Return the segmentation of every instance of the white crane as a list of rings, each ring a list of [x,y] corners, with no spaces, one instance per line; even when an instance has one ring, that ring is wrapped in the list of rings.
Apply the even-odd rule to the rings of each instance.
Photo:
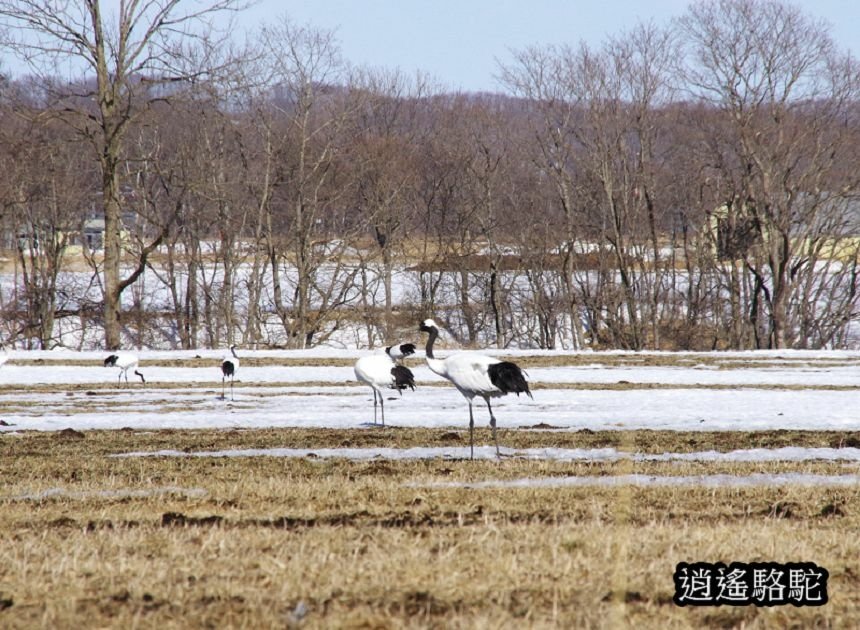
[[[383,389],[396,389],[402,397],[402,391],[408,387],[415,391],[414,374],[406,367],[397,363],[397,359],[401,359],[415,352],[415,344],[403,344],[386,348],[385,353],[365,356],[361,358],[355,363],[354,370],[357,379],[371,387],[374,395],[374,424],[377,424],[377,396],[381,409],[382,425],[385,426]]]
[[[139,360],[137,356],[130,353],[121,352],[109,355],[104,361],[104,367],[116,367],[120,368],[117,384],[120,385],[123,376],[125,376],[126,385],[128,383],[128,373],[131,369],[135,375],[139,376],[144,386],[146,382],[142,373],[137,370],[139,364]]]
[[[486,402],[490,416],[490,424],[497,454],[500,458],[500,454],[496,432],[496,422],[489,399],[511,393],[532,395],[522,370],[514,362],[502,361],[482,354],[469,352],[456,353],[444,359],[435,359],[433,352],[433,345],[439,333],[439,326],[431,319],[426,319],[421,323],[419,330],[430,334],[426,346],[426,362],[431,371],[449,380],[469,402],[470,454],[470,460],[474,455],[474,424],[472,402],[475,396],[481,396]]]
[[[240,363],[239,359],[235,351],[235,345],[231,345],[230,349],[231,355],[226,355],[221,364],[222,378],[222,400],[226,398],[225,393],[225,382],[228,377],[230,379],[231,387],[231,401],[234,401],[233,388],[235,375],[238,370]]]
[[[5,345],[0,344],[0,366],[4,365],[9,359],[9,356],[7,351]]]

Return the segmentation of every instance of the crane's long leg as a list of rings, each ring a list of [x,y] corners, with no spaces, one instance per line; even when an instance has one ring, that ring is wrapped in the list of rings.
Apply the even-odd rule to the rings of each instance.
[[[234,401],[234,378],[231,374],[231,401]]]
[[[496,449],[497,457],[499,458],[501,457],[498,443],[497,439],[496,420],[493,414],[489,398],[485,398],[488,408],[490,415],[490,423],[492,430],[492,434],[494,441]]]
[[[474,460],[474,441],[473,437],[474,425],[472,403],[469,399],[469,409],[470,421],[469,425],[470,431],[470,460]]]
[[[384,397],[382,393],[380,391],[379,395],[381,411],[382,426],[385,426],[384,409]]]
[[[225,385],[226,377],[227,376],[222,374],[222,395],[221,399],[226,401],[225,389]]]
[[[374,418],[373,422],[375,426],[377,423],[377,393],[375,388],[372,388],[373,393],[374,397]]]

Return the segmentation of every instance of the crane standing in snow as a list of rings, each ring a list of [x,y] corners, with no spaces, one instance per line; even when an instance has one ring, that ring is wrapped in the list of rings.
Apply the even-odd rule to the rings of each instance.
[[[438,325],[431,319],[425,319],[418,329],[429,334],[426,346],[426,362],[431,371],[449,380],[469,402],[470,454],[470,459],[474,459],[474,425],[472,401],[476,395],[485,399],[490,415],[490,423],[497,456],[501,457],[496,434],[496,421],[490,403],[490,398],[503,396],[509,393],[524,393],[532,397],[528,384],[521,368],[512,362],[502,361],[482,354],[469,352],[456,353],[444,359],[435,359],[433,351],[433,345],[439,333]]]
[[[126,385],[128,383],[128,373],[131,369],[135,375],[139,376],[144,386],[146,382],[143,374],[137,370],[139,363],[139,359],[135,354],[121,352],[109,355],[104,361],[104,367],[116,367],[120,368],[117,384],[120,385],[122,377],[125,376]]]
[[[234,401],[233,388],[235,375],[238,370],[240,362],[235,350],[236,345],[231,345],[230,349],[231,355],[226,355],[221,364],[222,378],[222,400],[226,398],[225,393],[225,382],[228,377],[231,383],[231,401]]]
[[[408,387],[415,391],[414,374],[406,367],[397,362],[415,352],[415,344],[403,344],[395,346],[391,346],[385,349],[385,353],[366,356],[359,359],[354,366],[354,371],[357,379],[371,387],[374,395],[374,424],[377,424],[377,396],[381,409],[382,425],[385,426],[384,409],[384,397],[382,389],[396,389],[402,397],[402,391]]]

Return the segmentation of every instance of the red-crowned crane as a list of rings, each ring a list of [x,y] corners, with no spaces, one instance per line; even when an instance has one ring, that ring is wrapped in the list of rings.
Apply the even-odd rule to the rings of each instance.
[[[491,407],[490,399],[512,393],[524,393],[533,398],[521,367],[512,362],[499,360],[482,354],[470,352],[460,352],[442,359],[436,359],[433,352],[433,346],[439,333],[439,326],[431,319],[425,319],[418,329],[429,334],[426,346],[426,362],[431,371],[449,380],[469,402],[470,459],[474,458],[474,425],[472,401],[477,396],[483,397],[489,410],[492,433],[498,458],[500,454],[496,432],[496,420]]]
[[[225,355],[225,356],[221,363],[222,379],[222,400],[226,398],[225,393],[225,382],[228,377],[230,379],[231,387],[231,401],[234,401],[233,388],[235,375],[238,370],[240,363],[239,359],[235,351],[235,345],[231,345],[230,350],[231,355]]]
[[[377,396],[381,409],[382,425],[385,426],[383,389],[396,389],[401,396],[403,390],[408,387],[415,391],[414,374],[406,367],[396,362],[415,352],[415,344],[402,344],[386,348],[384,354],[375,354],[362,357],[355,363],[354,370],[357,379],[371,387],[374,395],[374,424],[377,424]]]
[[[104,361],[104,367],[116,367],[120,368],[117,384],[121,385],[122,376],[125,376],[125,381],[128,385],[128,373],[131,369],[135,375],[139,376],[144,386],[146,382],[142,373],[137,370],[139,363],[138,357],[134,354],[122,352],[109,355]]]

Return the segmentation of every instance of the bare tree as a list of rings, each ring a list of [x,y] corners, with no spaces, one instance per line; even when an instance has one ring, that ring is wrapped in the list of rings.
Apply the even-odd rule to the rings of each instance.
[[[567,90],[583,99],[579,124],[569,129],[578,144],[578,163],[595,194],[593,207],[586,211],[586,220],[609,248],[618,277],[617,303],[624,311],[615,311],[608,323],[615,331],[616,339],[628,347],[660,346],[661,304],[666,297],[661,242],[663,206],[658,176],[662,168],[660,153],[663,147],[659,134],[668,125],[659,119],[660,111],[672,98],[672,86],[670,71],[674,60],[671,34],[651,26],[641,26],[610,41],[597,52],[583,46],[574,51],[565,51],[560,60]]]
[[[578,144],[575,134],[576,127],[581,124],[581,113],[584,103],[584,95],[572,91],[565,62],[572,53],[570,47],[530,47],[515,53],[513,61],[501,67],[500,79],[513,93],[524,100],[532,127],[530,137],[526,137],[526,151],[530,154],[540,185],[551,187],[556,198],[549,207],[557,206],[561,218],[556,233],[556,241],[553,247],[563,259],[559,269],[568,313],[570,337],[578,348],[584,339],[580,323],[581,293],[577,286],[577,247],[584,235],[583,228],[588,196],[582,190],[582,167],[579,163]],[[592,309],[596,320],[601,309]],[[587,284],[591,277],[587,275],[582,278]]]
[[[357,233],[364,230],[350,220],[346,202],[355,183],[350,163],[347,130],[364,102],[364,95],[349,86],[347,66],[341,57],[338,44],[332,32],[297,26],[284,17],[262,28],[259,39],[272,97],[269,106],[259,110],[259,128],[270,135],[267,141],[273,152],[272,171],[258,191],[267,224],[265,234],[273,287],[273,306],[285,329],[288,344],[293,347],[305,347],[322,334],[327,317],[355,297],[351,282],[359,270],[348,263],[345,255]],[[284,294],[291,284],[291,300]]]
[[[381,257],[381,270],[383,295],[382,342],[390,341],[394,333],[393,308],[393,277],[395,256],[404,251],[405,228],[411,224],[412,212],[411,194],[419,162],[417,148],[423,140],[419,135],[427,129],[416,122],[420,109],[418,102],[427,97],[428,81],[420,75],[413,80],[400,73],[375,70],[363,70],[355,76],[356,89],[366,93],[366,105],[359,110],[351,135],[353,167],[356,171],[356,198],[354,203],[361,214],[361,221],[370,228],[375,249]],[[366,313],[366,320],[377,319],[370,313]],[[372,347],[375,337],[371,335],[369,341]]]
[[[22,116],[8,116],[3,119],[0,141],[0,166],[5,174],[4,185],[0,187],[0,203],[3,207],[7,233],[13,239],[16,261],[16,286],[7,313],[8,322],[15,327],[10,336],[24,338],[29,347],[50,348],[55,342],[55,322],[58,316],[70,315],[79,311],[81,304],[60,280],[66,249],[77,242],[89,198],[85,165],[64,134],[65,128],[46,118],[33,122]]]
[[[131,122],[151,104],[168,99],[186,86],[209,77],[226,63],[216,52],[218,43],[213,37],[213,20],[217,15],[242,8],[240,0],[217,0],[202,5],[178,0],[135,0],[121,3],[116,11],[107,10],[100,0],[65,3],[57,3],[46,0],[1,0],[0,5],[0,32],[4,33],[2,45],[28,63],[31,71],[42,78],[52,107],[65,112],[65,117],[90,145],[97,158],[101,172],[100,188],[105,224],[104,253],[104,307],[105,343],[109,349],[120,346],[121,295],[144,270],[147,257],[155,247],[154,241],[140,251],[130,273],[122,278],[121,214],[123,205],[121,176],[126,136]],[[55,81],[56,73],[63,67],[82,76],[69,87],[66,81]]]
[[[211,305],[208,311],[212,316],[205,327],[207,344],[217,345],[219,339],[227,337],[228,323],[234,320],[232,296],[205,284],[203,249],[221,230],[231,235],[241,233],[241,219],[235,219],[242,206],[234,190],[240,186],[225,184],[223,174],[228,164],[234,183],[242,180],[242,160],[235,160],[236,142],[211,142],[212,136],[224,137],[223,130],[233,128],[214,102],[201,92],[196,98],[173,102],[169,107],[170,116],[158,116],[164,112],[153,111],[151,117],[142,118],[129,139],[140,159],[130,164],[135,169],[129,173],[139,224],[128,237],[132,248],[142,248],[148,234],[165,233],[155,260],[149,259],[148,269],[168,294],[164,302],[148,301],[145,307],[153,311],[154,325],[150,331],[138,329],[137,334],[163,335],[171,344],[178,342],[185,349],[196,348],[201,338],[201,299]],[[225,273],[234,267],[234,238],[230,238],[225,248],[222,237],[211,259]],[[217,203],[225,194],[232,203]],[[231,283],[221,281],[217,286],[230,288]],[[222,212],[225,206],[235,208],[236,212]]]
[[[857,99],[858,73],[854,60],[837,50],[826,25],[805,15],[796,6],[770,0],[723,0],[696,3],[678,23],[692,53],[685,75],[694,95],[717,107],[724,114],[726,123],[718,131],[731,134],[725,145],[734,151],[723,162],[728,169],[725,178],[737,184],[734,197],[727,200],[737,215],[755,229],[757,240],[741,254],[754,283],[749,317],[757,316],[759,301],[767,315],[766,337],[757,344],[778,349],[792,345],[797,331],[789,308],[802,276],[819,273],[807,252],[825,237],[819,218],[823,212],[840,206],[827,201],[857,187],[856,175],[841,171],[843,159],[854,156],[856,142],[851,133],[845,133],[845,124]]]
[[[662,346],[662,330],[673,313],[667,306],[672,263],[665,261],[666,237],[672,226],[671,202],[665,192],[672,176],[666,171],[667,131],[671,126],[671,108],[675,80],[672,74],[675,46],[671,32],[644,24],[611,40],[597,49],[588,46],[529,48],[516,54],[514,62],[503,68],[502,78],[511,89],[526,99],[534,128],[533,139],[529,139],[540,186],[552,186],[557,198],[542,211],[547,226],[556,221],[553,207],[557,207],[561,219],[554,230],[559,241],[549,248],[558,252],[562,264],[557,267],[567,306],[570,335],[575,345],[583,343],[584,333],[580,319],[584,315],[592,342],[633,348]],[[541,300],[546,308],[559,298]]]

